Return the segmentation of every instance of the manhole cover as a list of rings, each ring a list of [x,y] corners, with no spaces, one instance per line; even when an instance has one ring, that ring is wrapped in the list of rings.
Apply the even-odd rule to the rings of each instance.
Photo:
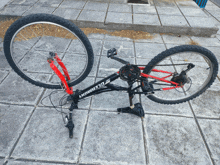
[[[128,3],[132,3],[143,4],[148,4],[148,0],[128,0]]]

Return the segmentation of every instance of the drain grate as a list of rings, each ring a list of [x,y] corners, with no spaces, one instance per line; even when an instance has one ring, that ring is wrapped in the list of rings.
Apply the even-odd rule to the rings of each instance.
[[[126,2],[131,3],[144,4],[148,4],[148,0],[129,0]]]

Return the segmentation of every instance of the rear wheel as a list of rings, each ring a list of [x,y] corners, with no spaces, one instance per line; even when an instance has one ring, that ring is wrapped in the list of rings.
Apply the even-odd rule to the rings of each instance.
[[[165,51],[153,58],[145,68],[143,73],[162,78],[168,75],[164,73],[151,71],[153,69],[162,70],[174,73],[177,75],[181,73],[182,71],[187,69],[187,67],[190,64],[196,65],[186,73],[187,82],[183,86],[182,88],[177,88],[169,90],[155,91],[155,94],[147,96],[150,100],[164,104],[175,104],[184,102],[192,99],[198,96],[204,92],[214,81],[217,75],[218,69],[218,63],[216,58],[213,53],[203,47],[191,45],[182,45],[184,46],[179,46],[169,49]],[[148,79],[148,82],[152,85],[154,89],[159,89],[173,87],[168,83],[163,82],[159,81],[156,81],[152,79]],[[173,75],[165,79],[171,81]]]
[[[4,40],[4,51],[7,59],[9,63],[15,72],[23,78],[33,84],[41,87],[50,88],[61,88],[60,81],[58,77],[54,76],[53,77],[54,73],[50,67],[47,59],[49,56],[49,52],[53,52],[58,54],[59,58],[63,61],[70,75],[70,79],[72,79],[68,81],[69,87],[77,84],[87,77],[92,68],[94,57],[92,48],[90,42],[86,36],[79,28],[69,21],[57,16],[46,14],[34,14],[22,18],[16,21],[11,25],[6,33]]]

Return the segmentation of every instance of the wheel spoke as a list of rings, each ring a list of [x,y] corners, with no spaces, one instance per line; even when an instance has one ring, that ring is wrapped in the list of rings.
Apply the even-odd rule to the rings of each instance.
[[[49,52],[53,52],[57,53],[60,58],[63,62],[66,67],[66,71],[69,72],[70,76],[69,85],[75,85],[84,79],[88,75],[92,68],[93,62],[93,54],[92,50],[91,45],[86,37],[75,25],[68,21],[54,15],[38,14],[37,19],[40,21],[33,22],[36,20],[35,15],[32,15],[33,19],[22,17],[23,21],[18,21],[18,23],[14,25],[18,29],[14,34],[10,34],[11,42],[7,45],[10,49],[10,52],[12,67],[20,76],[30,82],[39,86],[50,88],[60,88],[59,86],[60,82],[59,78],[54,78],[50,80],[41,79],[42,76],[36,76],[36,74],[45,75],[53,73],[53,71],[50,67],[50,65],[47,61],[49,56]],[[62,69],[55,60],[54,63],[62,73],[63,73]],[[47,16],[47,20],[50,16],[51,20],[52,21],[43,21]],[[25,25],[20,22],[29,22]],[[87,45],[88,49],[85,49]],[[79,36],[75,35],[78,34]]]
[[[195,97],[201,93],[200,91],[204,91],[207,85],[211,84],[213,80],[212,76],[214,70],[212,62],[207,55],[196,51],[198,48],[183,46],[181,46],[176,48],[180,50],[180,51],[170,55],[163,58],[159,61],[156,59],[161,59],[161,57],[156,57],[152,60],[154,63],[152,69],[162,70],[172,72],[176,72],[178,77],[181,72],[186,70],[188,65],[192,63],[195,67],[186,72],[186,78],[188,82],[184,84],[183,88],[177,88],[160,92],[156,90],[154,95],[149,96],[150,99],[157,102],[169,104],[179,103]],[[158,73],[150,72],[148,74],[160,77],[160,78],[165,77]],[[160,88],[165,88],[170,87],[165,84],[161,84]],[[165,78],[167,80],[172,80],[173,76]],[[188,48],[189,50],[185,51],[181,50]],[[155,87],[160,85],[153,84],[154,88]],[[157,55],[162,56],[163,54]],[[199,49],[204,49],[203,47]],[[213,56],[212,54],[208,56]]]

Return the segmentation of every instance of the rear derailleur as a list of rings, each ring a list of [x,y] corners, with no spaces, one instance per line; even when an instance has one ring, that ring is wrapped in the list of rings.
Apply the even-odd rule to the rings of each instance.
[[[180,74],[176,73],[174,73],[173,78],[170,80],[177,83],[181,85],[179,86],[182,86],[186,84],[186,83],[190,83],[191,81],[191,80],[186,74],[188,71],[195,67],[195,65],[191,63],[189,65],[188,63],[187,69],[182,71]]]

